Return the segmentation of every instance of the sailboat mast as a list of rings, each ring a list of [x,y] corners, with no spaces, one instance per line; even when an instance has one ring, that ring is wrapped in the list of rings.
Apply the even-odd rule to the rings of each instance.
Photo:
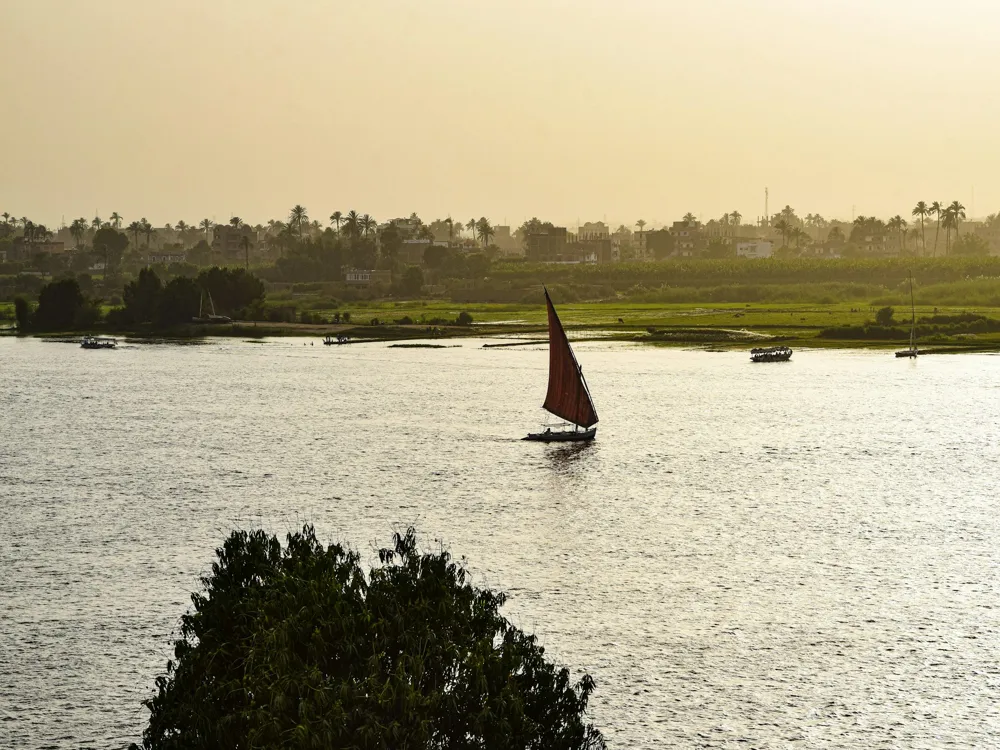
[[[911,329],[910,346],[911,350],[915,350],[915,311],[914,298],[912,284],[912,272],[910,275],[909,281],[911,297]]]

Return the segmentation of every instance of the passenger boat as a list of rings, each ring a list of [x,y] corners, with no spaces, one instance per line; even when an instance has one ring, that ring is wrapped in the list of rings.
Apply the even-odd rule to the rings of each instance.
[[[790,360],[793,352],[791,348],[784,346],[761,348],[755,348],[751,350],[751,362],[782,362]]]
[[[582,441],[595,439],[598,417],[581,368],[576,359],[548,293],[545,288],[549,334],[549,377],[547,394],[543,405],[544,409],[572,425],[572,429],[548,429],[538,433],[529,433],[523,440],[547,442]]]
[[[91,336],[84,336],[81,341],[81,347],[87,349],[115,349],[117,346],[117,340],[111,337]]]
[[[910,343],[908,349],[895,352],[895,357],[900,358],[914,358],[918,356],[918,351],[915,342],[915,310],[912,283],[912,273],[909,278],[911,301],[911,320]]]
[[[332,334],[327,334],[324,338],[322,343],[325,345],[342,344],[348,343],[350,337],[345,334],[338,334],[335,338]]]

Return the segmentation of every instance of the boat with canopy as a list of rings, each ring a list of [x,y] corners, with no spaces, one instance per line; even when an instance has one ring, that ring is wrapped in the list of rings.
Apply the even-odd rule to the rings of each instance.
[[[552,414],[565,420],[573,429],[547,429],[542,432],[529,434],[523,439],[546,442],[592,440],[595,436],[598,417],[580,365],[577,361],[548,293],[545,288],[549,335],[549,373],[548,388],[543,408]]]

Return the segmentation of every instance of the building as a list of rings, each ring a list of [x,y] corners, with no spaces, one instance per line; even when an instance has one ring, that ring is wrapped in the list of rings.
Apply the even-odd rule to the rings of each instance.
[[[372,270],[346,269],[344,275],[345,283],[357,286],[369,286],[377,284],[383,284],[388,285],[392,283],[392,276],[391,271],[385,270]]]
[[[641,246],[644,252],[642,257],[646,258],[661,259],[669,257],[674,253],[675,242],[673,234],[667,229],[661,229],[634,233],[633,238],[641,234]]]
[[[577,235],[581,237],[610,237],[609,227],[603,222],[587,222],[578,227]]]
[[[690,257],[703,250],[707,243],[700,224],[697,220],[683,221],[673,222],[669,231],[673,238],[674,244],[671,254],[677,256]]]
[[[609,234],[577,235],[576,241],[568,246],[570,254],[574,253],[581,259],[575,262],[611,263],[618,258],[618,249]]]
[[[773,242],[769,240],[759,239],[753,240],[744,240],[736,242],[736,253],[737,257],[748,258],[770,258],[773,254]]]
[[[238,228],[228,224],[218,224],[213,229],[212,250],[224,258],[243,257],[247,251],[243,246],[243,238],[246,237],[249,241],[249,252],[253,251],[256,245],[256,233],[251,226],[242,225]]]
[[[186,263],[186,254],[181,252],[167,253],[162,252],[160,253],[151,253],[145,258],[145,262],[149,265],[160,264],[167,265],[175,263]]]
[[[525,255],[528,260],[534,262],[559,262],[567,253],[567,244],[570,236],[565,227],[554,227],[550,229],[531,233],[527,235],[525,243]]]
[[[524,256],[524,250],[517,242],[512,235],[510,226],[506,225],[498,225],[493,227],[495,233],[492,239],[492,244],[498,248],[500,255],[505,257],[520,256]]]

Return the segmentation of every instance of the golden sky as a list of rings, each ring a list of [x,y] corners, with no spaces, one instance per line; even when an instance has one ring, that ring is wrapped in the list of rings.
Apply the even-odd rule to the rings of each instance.
[[[772,214],[788,202],[800,212],[850,219],[852,214],[908,215],[916,200],[960,200],[977,216],[1000,210],[1000,96],[1000,2],[989,0],[705,0],[273,0],[0,0],[0,87],[5,105],[0,124],[0,210],[48,224],[117,211],[129,221],[144,215],[155,224],[239,215],[252,222],[284,217],[295,202],[324,222],[333,210],[357,210],[382,220],[416,211],[422,218],[487,216],[497,223],[517,223],[532,215],[562,223],[602,219],[612,222],[669,221],[690,210],[705,219],[736,209],[748,219],[763,212],[763,189],[769,187]]]

